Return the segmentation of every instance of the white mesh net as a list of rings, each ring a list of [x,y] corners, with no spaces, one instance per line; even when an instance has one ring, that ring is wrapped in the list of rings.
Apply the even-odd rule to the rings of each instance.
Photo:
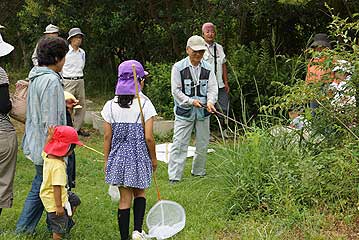
[[[147,215],[147,219],[146,220],[149,231],[148,236],[149,238],[166,239],[171,237],[176,234],[180,231],[185,227],[185,211],[183,207],[177,203],[172,201],[164,200],[160,200],[151,208]]]

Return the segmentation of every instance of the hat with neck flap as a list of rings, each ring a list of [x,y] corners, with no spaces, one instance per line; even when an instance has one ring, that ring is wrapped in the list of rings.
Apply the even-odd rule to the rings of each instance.
[[[135,66],[138,83],[138,91],[141,91],[140,80],[149,73],[145,71],[141,63],[135,60],[129,60],[121,63],[118,68],[118,79],[115,91],[115,95],[135,95],[136,93],[136,88],[134,80],[134,76],[132,66],[133,65]]]

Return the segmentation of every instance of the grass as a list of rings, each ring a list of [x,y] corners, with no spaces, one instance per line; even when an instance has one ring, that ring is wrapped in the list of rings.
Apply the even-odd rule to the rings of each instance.
[[[172,238],[175,240],[210,239],[330,239],[357,239],[358,220],[357,213],[347,214],[338,212],[334,214],[321,209],[312,208],[299,210],[295,208],[285,214],[266,214],[260,209],[237,215],[231,215],[228,205],[231,194],[234,190],[227,187],[225,174],[225,170],[230,166],[228,156],[234,153],[228,153],[228,145],[212,144],[212,147],[216,149],[216,153],[210,154],[207,164],[207,177],[199,178],[190,176],[191,160],[187,161],[182,182],[174,185],[169,184],[167,178],[167,165],[160,161],[157,176],[162,198],[175,201],[182,205],[186,211],[186,228]],[[116,217],[117,211],[117,203],[112,203],[107,193],[108,187],[104,181],[103,167],[102,157],[83,148],[78,148],[76,152],[77,156],[77,187],[73,190],[81,197],[82,203],[75,215],[76,224],[71,233],[71,239],[119,239],[119,234]],[[35,171],[32,163],[24,157],[19,149],[15,181],[14,206],[10,209],[4,209],[0,222],[0,228],[2,232],[0,239],[50,239],[46,227],[44,214],[37,228],[37,232],[34,236],[18,235],[14,233],[15,226],[31,184]],[[81,139],[88,145],[100,150],[102,149],[102,138],[97,132],[93,131],[91,137]],[[147,212],[157,201],[155,188],[153,184],[147,192]],[[19,141],[22,135],[22,125],[17,125]]]
[[[167,166],[164,162],[159,162],[158,174],[158,182],[161,192],[162,198],[175,201],[182,205],[186,209],[187,215],[187,224],[185,230],[178,234],[175,239],[201,239],[204,235],[206,239],[217,239],[217,230],[226,227],[225,219],[219,216],[224,216],[222,213],[223,209],[219,203],[223,201],[225,197],[218,185],[222,180],[218,178],[207,177],[203,178],[195,178],[190,175],[190,161],[188,161],[185,172],[183,182],[176,185],[169,185],[167,178]],[[73,190],[81,197],[82,203],[75,215],[76,225],[71,232],[71,239],[110,239],[119,238],[119,233],[117,225],[117,204],[112,202],[107,193],[108,187],[104,182],[103,163],[97,161],[103,158],[83,148],[76,149],[77,161],[77,187]],[[32,163],[24,157],[20,149],[18,155],[16,174],[15,180],[14,205],[12,209],[4,209],[2,216],[0,218],[1,223],[0,227],[3,232],[0,239],[46,239],[49,235],[46,229],[45,218],[45,213],[37,227],[37,234],[33,236],[16,236],[14,233],[16,222],[21,212],[24,201],[30,188],[35,171]],[[100,150],[102,149],[102,138],[97,132],[92,132],[91,138],[81,138],[86,144]],[[147,211],[154,205],[157,200],[153,183],[151,187],[147,192]],[[215,168],[210,167],[208,174],[210,177],[216,175]],[[211,157],[209,161],[209,166],[215,166],[215,158]],[[19,133],[19,137],[23,134]]]

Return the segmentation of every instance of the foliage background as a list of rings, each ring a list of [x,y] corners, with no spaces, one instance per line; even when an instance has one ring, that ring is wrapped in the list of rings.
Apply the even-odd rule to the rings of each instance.
[[[150,84],[152,79],[153,85],[146,92],[151,96],[161,115],[167,118],[172,118],[172,101],[170,95],[158,96],[157,92],[162,93],[168,91],[170,67],[174,62],[184,57],[187,38],[193,34],[201,34],[201,25],[208,21],[214,22],[218,30],[217,41],[224,46],[231,66],[230,71],[231,95],[234,106],[233,111],[236,116],[242,116],[245,112],[249,117],[258,114],[259,105],[267,103],[269,97],[280,93],[273,82],[287,83],[295,78],[291,76],[294,70],[297,78],[303,78],[304,68],[294,68],[291,59],[301,55],[312,35],[319,32],[327,32],[327,27],[331,19],[331,14],[325,6],[326,1],[333,9],[333,14],[343,18],[350,17],[359,10],[359,2],[352,0],[339,1],[333,0],[245,0],[241,1],[223,0],[201,0],[197,1],[185,0],[176,1],[162,0],[149,0],[123,1],[104,0],[100,2],[91,0],[62,0],[58,1],[38,0],[5,0],[0,2],[0,23],[7,27],[2,33],[5,39],[16,47],[14,53],[0,60],[0,64],[5,65],[8,71],[21,72],[24,78],[31,67],[31,55],[35,45],[47,24],[52,23],[60,27],[62,36],[66,39],[68,30],[72,27],[80,27],[86,35],[83,47],[87,53],[86,74],[87,94],[93,97],[100,96],[111,96],[116,78],[116,68],[119,62],[133,58],[145,63],[151,69]]]

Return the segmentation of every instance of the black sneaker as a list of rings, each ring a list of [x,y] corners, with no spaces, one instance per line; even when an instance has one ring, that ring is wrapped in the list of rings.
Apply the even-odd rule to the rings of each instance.
[[[179,180],[171,180],[170,178],[169,183],[171,184],[175,184],[179,182]]]
[[[89,133],[84,131],[81,129],[77,131],[78,135],[81,136],[85,137],[89,137],[91,135]]]
[[[192,173],[190,174],[194,177],[205,177],[206,175],[207,174],[201,175],[196,175]]]

